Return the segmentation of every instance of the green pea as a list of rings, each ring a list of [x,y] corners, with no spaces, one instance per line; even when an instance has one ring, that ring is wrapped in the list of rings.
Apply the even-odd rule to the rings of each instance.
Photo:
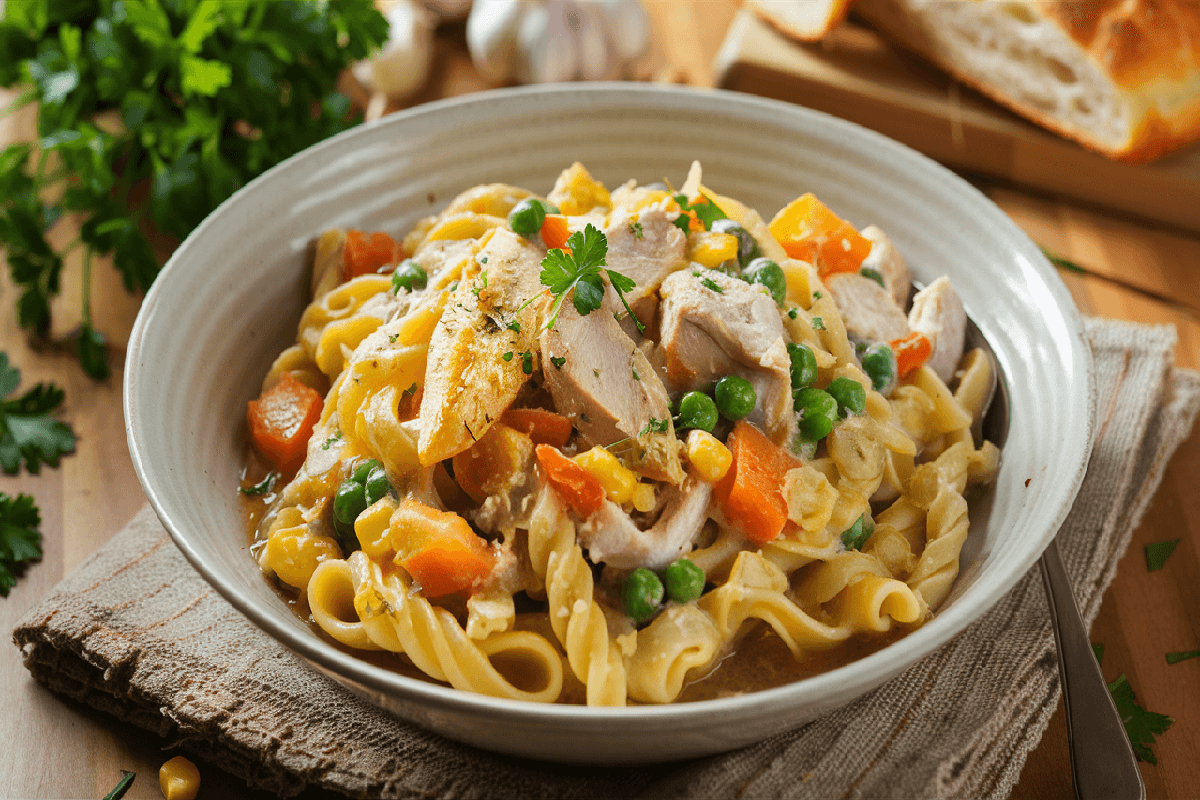
[[[352,476],[353,480],[365,485],[367,478],[373,470],[381,467],[381,463],[375,459],[368,459],[359,463],[353,471]]]
[[[361,545],[357,538],[353,525],[344,523],[337,520],[335,515],[334,527],[337,538],[344,554],[348,555],[353,552],[361,549]]]
[[[405,259],[397,267],[392,276],[392,290],[395,295],[402,289],[412,291],[426,288],[428,277],[426,272],[414,259]]]
[[[622,597],[628,616],[639,622],[647,620],[654,616],[663,600],[664,588],[657,575],[649,569],[639,568],[629,574],[622,585]]]
[[[667,597],[672,600],[679,603],[688,603],[700,597],[703,592],[706,581],[706,575],[702,569],[686,558],[681,558],[666,568],[663,573],[663,580]]]
[[[351,478],[346,480],[339,486],[334,499],[334,516],[336,521],[352,526],[357,518],[367,506],[364,484]]]
[[[366,504],[370,506],[393,490],[385,470],[380,465],[371,470],[364,483],[364,491]]]
[[[795,410],[799,412],[798,423],[801,436],[808,441],[818,441],[826,436],[832,429],[838,417],[838,403],[828,392],[811,387],[806,387],[795,393]]]
[[[509,214],[508,221],[513,231],[524,236],[532,236],[537,235],[543,225],[547,213],[558,213],[558,208],[537,198],[528,198],[518,203]]]
[[[841,538],[847,550],[861,550],[863,546],[870,538],[874,531],[875,527],[873,520],[864,513],[855,522],[852,526],[841,534]]]
[[[784,304],[787,290],[786,279],[781,267],[771,259],[763,257],[751,260],[746,269],[746,276],[751,283],[755,283],[765,286],[768,290],[773,300],[780,305]]]
[[[871,379],[873,387],[876,391],[886,394],[895,380],[896,370],[896,360],[893,352],[888,345],[880,343],[868,347],[861,357],[861,361],[863,369]]]
[[[735,220],[727,218],[716,220],[712,224],[711,231],[732,234],[737,237],[739,243],[737,260],[740,267],[744,268],[753,260],[762,255],[760,246],[754,236]]]
[[[718,412],[716,404],[711,397],[701,391],[692,391],[684,394],[679,403],[677,429],[698,429],[708,432],[712,431],[718,419]]]
[[[740,420],[749,414],[755,407],[757,398],[755,390],[749,381],[739,376],[727,375],[717,382],[714,393],[717,408],[723,416],[732,421]]]
[[[791,386],[794,391],[810,385],[817,380],[817,366],[815,355],[810,346],[804,343],[793,343],[787,344],[787,349],[791,362]]]
[[[838,377],[831,382],[826,390],[837,402],[840,415],[845,416],[847,412],[859,415],[865,413],[866,391],[860,383],[848,377]]]

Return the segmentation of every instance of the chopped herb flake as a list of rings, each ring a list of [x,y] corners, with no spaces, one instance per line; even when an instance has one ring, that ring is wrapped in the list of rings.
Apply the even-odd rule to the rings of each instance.
[[[877,270],[867,267],[860,268],[860,275],[877,283],[882,288],[886,290],[886,284],[883,275]]]
[[[643,239],[644,232],[640,222],[631,222],[628,227],[629,231],[639,240]]]
[[[506,362],[511,362],[514,354],[512,351],[509,351],[504,353],[501,357]]]
[[[333,443],[340,441],[340,436],[331,436],[324,441],[321,447],[322,450],[328,450]]]
[[[819,316],[812,317],[812,328],[815,330],[826,330],[823,322],[823,318]]]
[[[818,290],[813,292],[813,300],[821,300],[824,296],[822,292]]]
[[[261,496],[270,492],[273,488],[280,475],[277,471],[271,471],[258,483],[249,487],[240,487],[239,492],[246,496]]]
[[[632,376],[634,380],[639,381],[640,381],[640,377],[636,369],[637,368],[632,368]]]
[[[668,431],[669,420],[650,417],[645,427],[639,432],[638,436],[640,437],[649,433],[660,433]]]
[[[689,204],[685,195],[677,194],[674,199],[684,213],[673,223],[686,233],[690,224],[690,218],[693,216],[703,224],[705,230],[711,230],[713,222],[719,219],[726,219],[727,215],[708,197],[703,195],[693,204]],[[679,224],[682,219],[684,224]]]
[[[506,324],[505,327],[510,330],[517,332],[521,332],[521,324],[517,321],[513,321]]]
[[[793,308],[787,312],[790,319],[796,319],[798,315],[797,309]]]
[[[556,369],[560,369],[566,361],[566,357],[564,356],[562,357],[551,357],[550,360]]]
[[[701,280],[702,285],[711,290],[719,294],[724,294],[723,289],[711,279],[707,277],[703,277]]]
[[[1152,543],[1145,546],[1145,552],[1148,571],[1157,571],[1162,569],[1166,561],[1173,552],[1181,539],[1177,539]]]
[[[390,343],[395,343],[398,338],[398,334],[391,334],[388,338]]]
[[[533,371],[533,359],[531,351],[524,351],[522,354],[522,366],[523,372],[527,375],[531,375]]]

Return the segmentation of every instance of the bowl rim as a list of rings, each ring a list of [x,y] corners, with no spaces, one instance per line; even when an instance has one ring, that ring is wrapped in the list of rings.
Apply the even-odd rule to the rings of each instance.
[[[144,299],[129,338],[122,392],[128,445],[136,474],[150,503],[175,544],[206,581],[259,628],[308,661],[374,692],[413,694],[425,707],[514,720],[548,720],[587,722],[593,729],[617,727],[639,722],[650,724],[706,718],[717,712],[732,719],[752,715],[763,706],[803,704],[833,695],[848,685],[869,685],[878,674],[896,675],[948,642],[989,610],[1033,567],[1068,515],[1083,480],[1092,446],[1097,388],[1092,356],[1081,316],[1064,283],[1026,233],[977,188],[940,163],[911,148],[861,125],[803,106],[721,89],[617,82],[530,85],[497,89],[428,102],[354,127],[299,152],[256,177],[223,202],[187,236],[170,257]],[[1024,245],[1031,264],[1045,278],[1073,346],[1068,358],[1080,366],[1079,374],[1086,383],[1087,408],[1082,417],[1084,444],[1076,456],[1074,473],[1058,482],[1059,502],[1046,528],[1008,573],[969,607],[953,603],[924,625],[878,651],[844,665],[776,687],[722,698],[665,704],[604,707],[538,703],[487,696],[405,676],[339,650],[310,631],[305,634],[274,619],[207,564],[189,542],[188,534],[167,512],[167,507],[146,467],[138,426],[137,381],[145,331],[172,273],[192,244],[244,194],[332,148],[339,148],[382,127],[394,126],[472,106],[535,97],[548,101],[560,94],[587,95],[610,105],[624,96],[643,100],[653,96],[718,102],[724,108],[738,107],[788,115],[810,126],[826,126],[916,165],[983,203],[998,227]]]

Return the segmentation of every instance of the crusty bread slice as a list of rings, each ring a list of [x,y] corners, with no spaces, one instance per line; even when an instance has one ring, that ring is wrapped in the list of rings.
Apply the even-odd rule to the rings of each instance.
[[[855,11],[887,35],[942,66],[962,80],[1039,123],[1114,158],[1132,161],[1148,160],[1200,139],[1200,0],[857,0]]]
[[[817,41],[843,20],[851,0],[745,0],[746,5],[750,7],[762,18],[787,35],[805,41]]]

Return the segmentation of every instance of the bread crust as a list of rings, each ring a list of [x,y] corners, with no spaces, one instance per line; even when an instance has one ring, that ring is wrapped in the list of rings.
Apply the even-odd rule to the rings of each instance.
[[[1073,48],[1094,79],[1103,82],[1104,101],[1112,105],[1114,119],[1121,119],[1120,131],[1107,136],[1101,131],[1077,124],[1052,110],[1027,101],[997,85],[991,76],[956,58],[945,45],[947,33],[937,4],[915,0],[858,0],[857,11],[883,32],[945,69],[958,79],[1043,126],[1113,158],[1128,161],[1147,161],[1200,139],[1200,0],[1038,0],[997,4],[982,0],[969,4],[977,8],[991,7],[1014,16],[1014,23],[1050,23],[1061,32],[1062,45]]]
[[[820,6],[816,0],[742,0],[743,4],[748,6],[762,19],[784,34],[794,39],[811,42],[817,41],[838,25],[845,17],[852,0],[819,0]],[[805,10],[804,15],[809,16],[811,25],[803,26],[797,24],[797,18],[787,13],[789,9],[796,9],[806,3],[810,9],[817,6],[818,14],[812,14],[811,10]]]

